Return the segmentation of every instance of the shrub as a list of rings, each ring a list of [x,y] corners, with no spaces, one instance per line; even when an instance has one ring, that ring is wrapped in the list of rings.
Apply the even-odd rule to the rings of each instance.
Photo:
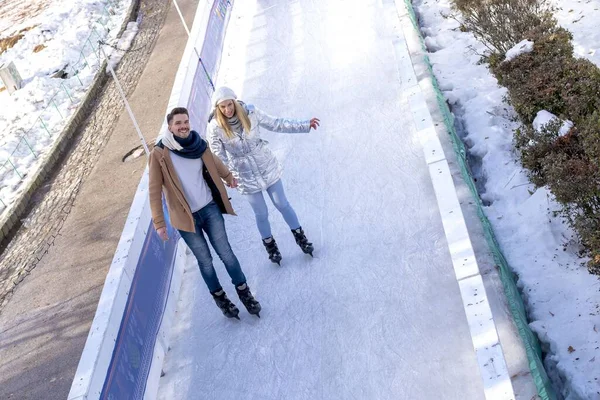
[[[566,69],[561,84],[561,97],[565,105],[565,114],[568,114],[570,119],[576,122],[581,122],[589,115],[593,114],[596,110],[600,110],[600,69],[593,63],[585,59],[573,58],[565,67]]]
[[[587,265],[589,272],[593,274],[600,275],[600,232],[598,228],[600,225],[600,214],[584,214],[582,213],[575,217],[572,223],[573,226],[580,236],[582,244],[589,250],[590,260]]]
[[[534,48],[532,52],[522,54],[510,61],[502,61],[490,65],[492,71],[498,80],[499,84],[509,89],[510,103],[525,123],[531,123],[539,110],[546,110],[562,118],[566,118],[567,106],[563,98],[565,76],[569,74],[569,66],[573,58],[573,48],[570,42],[572,35],[562,28],[555,26],[549,33],[542,30],[532,29],[527,37],[534,42]]]
[[[598,157],[600,131],[598,127],[600,123],[600,117],[597,112],[580,131],[574,127],[564,136],[558,135],[563,121],[557,120],[548,123],[538,133],[529,125],[518,128],[515,137],[516,147],[520,150],[523,167],[527,168],[530,180],[537,187],[547,186],[558,202],[562,204],[561,214],[577,232],[583,246],[590,252],[591,258],[587,268],[593,273],[600,274],[600,168],[594,157]]]
[[[479,41],[483,43],[491,53],[505,54],[511,48],[525,38],[525,34],[534,27],[545,27],[553,20],[547,0],[453,0],[453,10],[460,12],[461,16],[460,20],[464,29],[472,32]]]
[[[579,130],[581,134],[584,149],[589,159],[596,165],[600,165],[600,110],[595,111],[582,120],[580,124]]]
[[[484,58],[500,84],[508,89],[508,100],[514,108],[523,124],[515,133],[515,144],[520,154],[522,164],[527,170],[531,182],[538,187],[547,186],[562,207],[561,213],[576,231],[591,257],[588,268],[593,273],[600,274],[600,69],[591,62],[574,57],[571,33],[557,25],[545,0],[454,0],[453,8],[462,14],[463,27],[474,34],[490,51]],[[533,51],[521,54],[512,60],[505,60],[505,53],[525,38],[534,42]],[[531,125],[539,110],[546,110],[559,116],[536,132]],[[565,119],[573,121],[574,125],[565,136],[560,131]]]

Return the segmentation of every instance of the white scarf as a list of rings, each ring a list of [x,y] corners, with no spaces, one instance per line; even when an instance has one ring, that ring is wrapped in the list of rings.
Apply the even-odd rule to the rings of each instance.
[[[163,133],[162,136],[162,140],[161,138],[163,145],[171,150],[177,151],[181,151],[183,148],[175,139],[173,134],[170,130],[166,129]]]

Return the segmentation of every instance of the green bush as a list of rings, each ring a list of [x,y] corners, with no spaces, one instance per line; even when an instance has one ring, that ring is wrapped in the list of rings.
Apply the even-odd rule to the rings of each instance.
[[[484,57],[499,83],[508,89],[508,100],[518,114],[523,125],[515,133],[515,145],[520,154],[522,165],[527,169],[531,182],[538,187],[547,186],[562,207],[561,214],[577,232],[583,245],[591,257],[587,267],[591,273],[600,274],[600,69],[590,61],[573,57],[572,34],[559,26],[542,0],[454,0],[454,9],[461,12],[464,27],[473,33],[491,52]],[[533,52],[524,53],[509,61],[505,59],[505,52],[525,38],[534,42]],[[532,122],[540,110],[547,110],[559,117],[538,131],[533,129]],[[573,121],[575,126],[562,136],[560,129],[566,119]]]
[[[550,9],[546,0],[453,0],[453,9],[461,14],[460,20],[462,24],[462,29],[472,32],[478,40],[482,42],[491,53],[499,53],[503,54],[523,39],[525,33],[533,27],[546,26],[552,19],[552,15],[549,11]]]
[[[566,70],[561,83],[562,84],[561,97],[565,103],[566,113],[572,121],[582,122],[589,115],[600,109],[600,69],[593,63],[585,59],[574,58],[565,66]]]
[[[569,151],[572,153],[578,152],[580,146],[574,144],[578,142],[567,140],[563,140],[559,141],[560,136],[559,132],[562,125],[562,121],[557,119],[548,123],[538,132],[529,124],[521,126],[515,133],[515,146],[519,150],[522,164],[527,170],[530,181],[537,187],[542,187],[550,184],[547,174],[547,166],[548,162],[562,152]]]
[[[579,130],[581,133],[583,146],[588,157],[595,165],[600,165],[600,108],[596,111],[595,111],[584,118],[580,123]]]
[[[492,71],[498,80],[499,84],[509,89],[510,103],[525,123],[531,123],[539,111],[544,109],[562,118],[567,114],[566,104],[563,98],[565,75],[569,75],[568,66],[573,58],[573,49],[570,41],[572,36],[569,32],[562,28],[556,26],[548,32],[544,30],[531,30],[528,39],[534,42],[533,52],[522,54],[510,61],[501,61],[490,65]]]
[[[591,259],[588,267],[591,272],[600,274],[600,170],[598,162],[600,145],[600,117],[597,113],[590,117],[582,129],[573,128],[563,137],[559,132],[563,122],[558,119],[547,124],[538,132],[528,124],[518,129],[515,135],[516,146],[520,153],[523,166],[527,169],[530,180],[537,187],[547,186],[558,202],[562,204],[561,214],[579,234],[582,245],[590,251]]]

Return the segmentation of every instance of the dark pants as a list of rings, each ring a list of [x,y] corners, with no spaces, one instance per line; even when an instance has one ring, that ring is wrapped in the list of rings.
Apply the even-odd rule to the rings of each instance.
[[[224,219],[218,206],[213,200],[209,204],[193,214],[196,228],[196,232],[188,232],[179,230],[181,236],[197,259],[201,274],[209,290],[213,292],[222,288],[213,265],[212,258],[209,247],[203,232],[205,232],[212,246],[224,264],[231,278],[233,284],[238,286],[246,282],[246,278],[241,269],[239,262],[232,249],[228,240],[225,228]]]

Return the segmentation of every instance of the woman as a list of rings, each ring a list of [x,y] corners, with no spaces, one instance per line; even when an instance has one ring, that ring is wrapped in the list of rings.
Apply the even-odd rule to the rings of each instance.
[[[217,305],[226,317],[239,319],[239,310],[227,297],[220,283],[213,265],[209,247],[202,231],[205,232],[214,249],[225,265],[240,299],[250,314],[259,315],[261,307],[251,293],[237,258],[233,252],[227,237],[222,212],[235,215],[221,179],[225,180],[229,186],[235,187],[237,183],[228,169],[219,159],[213,156],[206,143],[196,131],[190,131],[188,111],[184,108],[175,108],[167,115],[168,131],[151,152],[149,162],[149,193],[153,224],[159,236],[164,240],[168,240],[162,205],[162,192],[165,196],[171,225],[176,228],[197,259],[201,274]]]
[[[248,200],[255,214],[257,226],[270,260],[280,265],[282,257],[272,233],[268,217],[268,209],[263,194],[266,191],[274,205],[283,216],[303,252],[312,256],[314,247],[307,239],[294,210],[286,198],[281,179],[282,169],[278,161],[260,137],[260,127],[274,132],[293,133],[308,133],[311,128],[316,130],[320,122],[317,118],[306,120],[296,120],[272,117],[254,107],[237,100],[235,93],[229,87],[220,87],[214,93],[212,99],[214,110],[210,116],[207,137],[212,152],[227,164],[238,182],[238,189]]]

